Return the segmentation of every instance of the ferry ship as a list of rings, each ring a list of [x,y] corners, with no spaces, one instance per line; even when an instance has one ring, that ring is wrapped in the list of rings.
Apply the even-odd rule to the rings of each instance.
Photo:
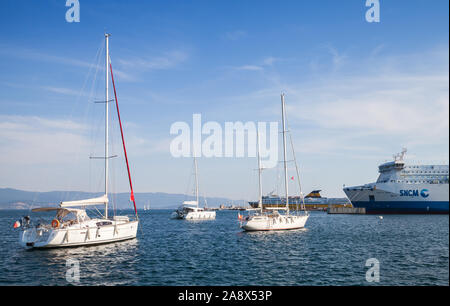
[[[322,190],[313,190],[302,199],[300,196],[289,196],[289,201],[291,208],[295,210],[296,206],[301,206],[303,201],[306,208],[327,208],[329,204],[338,205],[345,205],[350,204],[347,198],[332,198],[322,197],[320,193]],[[263,207],[282,206],[286,206],[286,199],[277,195],[271,193],[265,196],[262,196],[262,201]],[[258,201],[250,201],[249,204],[252,208],[258,207]]]
[[[394,160],[380,165],[379,170],[380,174],[376,182],[359,186],[351,187],[344,187],[343,190],[354,207],[364,207],[367,214],[379,214],[383,213],[402,214],[449,214],[449,165],[407,165],[404,161],[404,157],[407,149],[403,149],[401,153],[394,155]]]

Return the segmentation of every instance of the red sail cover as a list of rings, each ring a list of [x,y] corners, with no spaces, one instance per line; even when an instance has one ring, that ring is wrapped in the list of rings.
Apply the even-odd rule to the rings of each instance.
[[[115,98],[117,112],[120,128],[125,158],[127,167],[128,174],[131,193],[130,196],[130,201],[132,201],[134,206],[136,217],[138,216],[137,211],[134,195],[131,178],[129,165],[127,155],[126,149],[123,132],[120,115],[117,96],[116,91],[113,74],[111,62],[110,64],[111,78],[113,86]]]

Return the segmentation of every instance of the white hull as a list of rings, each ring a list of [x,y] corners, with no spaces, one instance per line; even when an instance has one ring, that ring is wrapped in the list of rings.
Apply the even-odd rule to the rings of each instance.
[[[189,220],[198,220],[215,219],[216,217],[216,212],[214,211],[202,211],[198,212],[190,212],[186,215],[184,219]]]
[[[179,219],[192,220],[214,220],[216,217],[216,212],[214,211],[192,211],[188,212],[176,211],[175,214],[175,218]]]
[[[367,213],[448,213],[449,207],[449,200],[448,195],[449,189],[448,184],[391,184],[377,183],[379,184],[368,184],[363,186],[349,187],[344,188],[344,191],[354,207],[364,207]]]
[[[21,232],[20,239],[20,244],[25,247],[32,248],[54,248],[80,246],[109,243],[136,238],[138,225],[138,221],[111,221],[110,225],[95,226],[95,222],[104,221],[106,220],[90,220],[88,225],[78,224],[65,228],[28,228]]]
[[[344,188],[344,192],[345,192],[350,201],[369,201],[369,196],[374,195],[376,201],[405,201],[418,202],[425,201],[429,202],[444,201],[448,201],[449,197],[449,184],[429,184],[425,183],[419,184],[383,183],[374,183],[361,186],[350,187]],[[408,194],[403,193],[408,190]],[[426,193],[421,193],[422,191],[426,191]]]
[[[279,215],[275,216],[265,215],[254,215],[256,216],[251,216],[242,224],[242,228],[247,231],[260,231],[283,230],[288,230],[295,229],[304,228],[306,222],[309,216],[310,215],[299,215],[301,216],[293,215]]]

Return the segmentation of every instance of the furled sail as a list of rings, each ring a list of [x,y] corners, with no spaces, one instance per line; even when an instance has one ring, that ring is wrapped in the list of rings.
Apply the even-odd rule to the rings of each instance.
[[[186,205],[197,205],[198,202],[196,201],[184,201],[183,204]]]

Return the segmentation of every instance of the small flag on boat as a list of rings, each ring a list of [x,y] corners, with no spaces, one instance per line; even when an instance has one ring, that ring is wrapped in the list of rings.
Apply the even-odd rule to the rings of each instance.
[[[241,216],[239,212],[238,214],[238,220],[242,220],[243,218],[242,214]]]
[[[291,180],[294,180],[294,176],[293,177],[292,175]]]
[[[20,227],[21,225],[19,221],[17,221],[15,222],[13,227],[16,228]]]

